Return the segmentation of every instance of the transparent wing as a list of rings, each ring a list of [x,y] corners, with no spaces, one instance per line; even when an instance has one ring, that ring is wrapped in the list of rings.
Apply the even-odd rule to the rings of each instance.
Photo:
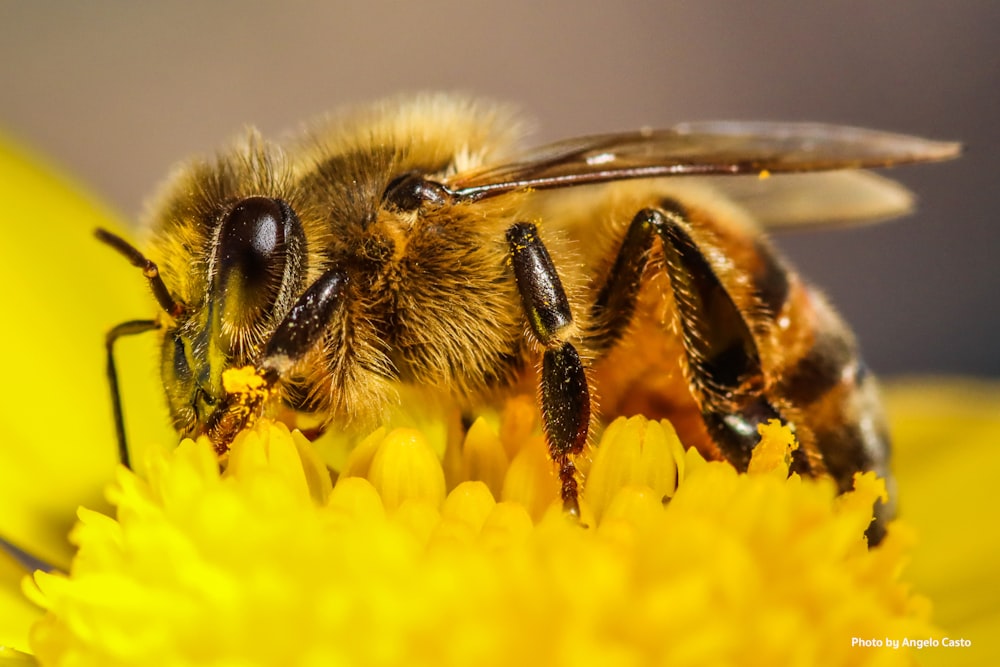
[[[668,130],[654,130],[592,136],[553,143],[527,152],[517,161],[506,165],[458,174],[446,184],[457,199],[476,200],[524,189],[548,189],[629,179],[687,175],[715,175],[778,174],[872,168],[950,159],[960,154],[960,144],[850,127],[805,123],[730,122],[685,123]]]
[[[896,181],[865,170],[843,170],[831,172],[799,173],[761,179],[757,176],[738,176],[727,178],[693,179],[699,181],[704,180],[711,189],[749,213],[760,226],[771,230],[829,225],[843,226],[875,223],[908,214],[914,209],[916,197],[910,190]]]

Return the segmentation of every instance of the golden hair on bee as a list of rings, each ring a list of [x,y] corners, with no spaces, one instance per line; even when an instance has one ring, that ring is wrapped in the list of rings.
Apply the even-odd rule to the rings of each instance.
[[[854,222],[900,214],[911,202],[906,190],[863,169],[952,158],[957,145],[842,126],[778,123],[712,123],[582,137],[523,151],[519,144],[525,125],[506,107],[446,94],[393,99],[316,121],[289,141],[271,142],[252,131],[213,160],[194,161],[172,178],[151,211],[149,257],[106,231],[99,236],[144,270],[161,311],[156,318],[119,324],[108,336],[109,368],[123,460],[127,461],[112,353],[115,338],[156,328],[162,341],[161,373],[174,425],[184,435],[207,434],[222,453],[237,433],[264,411],[294,424],[304,418],[322,429],[365,429],[377,423],[407,385],[466,412],[497,403],[530,383],[537,386],[543,424],[567,512],[578,513],[578,459],[595,430],[618,415],[638,412],[671,419],[686,445],[745,469],[761,422],[776,418],[792,426],[801,444],[791,468],[801,474],[832,476],[844,490],[858,471],[873,470],[888,478],[888,448],[872,378],[861,364],[853,336],[825,300],[774,251],[762,228],[842,218]],[[223,374],[247,366],[259,379],[251,393],[227,388]],[[892,506],[879,507],[869,537],[878,540]]]

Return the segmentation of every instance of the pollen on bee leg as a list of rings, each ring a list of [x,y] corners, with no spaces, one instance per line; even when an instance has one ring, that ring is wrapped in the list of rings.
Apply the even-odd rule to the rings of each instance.
[[[266,390],[267,383],[259,371],[254,366],[248,365],[238,368],[233,368],[225,370],[222,377],[224,390],[231,394],[254,394]]]
[[[264,376],[263,372],[252,366],[243,366],[245,367],[228,369],[222,374],[223,386],[229,397],[235,397],[232,412],[242,418],[248,418],[247,427],[251,424],[254,419],[256,409],[265,401],[272,390],[272,386]]]
[[[233,439],[237,433],[251,427],[260,415],[260,410],[273,389],[271,381],[260,371],[251,366],[229,369],[223,372],[223,387],[226,393],[224,401],[216,410],[209,425],[208,434],[219,457],[225,456]]]

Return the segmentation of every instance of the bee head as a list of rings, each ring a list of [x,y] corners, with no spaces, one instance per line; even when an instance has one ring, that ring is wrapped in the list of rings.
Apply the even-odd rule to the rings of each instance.
[[[209,259],[204,306],[175,318],[175,326],[166,327],[162,346],[161,371],[175,425],[185,436],[206,432],[207,425],[218,419],[216,412],[228,406],[221,376],[227,369],[257,364],[262,347],[290,307],[303,281],[305,270],[305,239],[300,221],[288,203],[282,199],[254,196],[239,200],[223,217],[215,232]]]

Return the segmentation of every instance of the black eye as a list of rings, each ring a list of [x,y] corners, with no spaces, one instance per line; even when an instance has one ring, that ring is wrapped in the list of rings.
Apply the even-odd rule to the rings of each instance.
[[[251,197],[241,201],[223,220],[218,239],[218,261],[214,296],[222,303],[222,317],[240,327],[275,303],[283,282],[289,255],[286,237],[298,233],[299,223],[289,205],[281,200],[262,197]]]
[[[420,174],[416,172],[408,172],[393,179],[387,186],[383,195],[383,202],[401,211],[414,211],[427,204],[440,205],[447,202],[450,194],[446,188],[440,184],[426,179]]]
[[[285,213],[277,200],[261,197],[252,197],[242,201],[230,212],[223,223],[219,238],[220,258],[219,272],[224,274],[236,270],[251,281],[258,281],[277,268],[283,268],[285,258],[282,249],[284,242],[284,223]]]

